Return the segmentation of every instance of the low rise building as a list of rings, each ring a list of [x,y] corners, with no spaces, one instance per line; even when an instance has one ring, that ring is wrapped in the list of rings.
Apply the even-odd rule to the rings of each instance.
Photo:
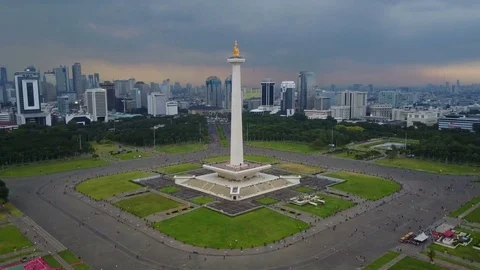
[[[381,118],[390,119],[392,118],[392,105],[390,104],[374,104],[370,106],[370,116],[377,118]]]
[[[407,127],[414,125],[416,122],[424,124],[428,126],[431,126],[438,123],[438,121],[440,114],[438,111],[434,110],[432,111],[417,111],[409,112],[407,115]]]
[[[350,106],[331,106],[331,115],[334,119],[341,120],[350,119]]]
[[[473,132],[477,130],[480,130],[480,118],[457,117],[450,117],[446,116],[448,117],[441,117],[438,122],[439,126],[439,130],[448,129],[458,129],[467,130]]]

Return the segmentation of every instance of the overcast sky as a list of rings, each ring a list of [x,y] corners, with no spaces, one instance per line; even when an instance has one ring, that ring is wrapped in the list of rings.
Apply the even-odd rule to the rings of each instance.
[[[22,70],[26,65],[33,64],[44,71],[61,64],[70,66],[75,62],[81,62],[84,73],[99,72],[102,80],[120,79],[134,77],[138,80],[161,81],[166,78],[184,83],[202,84],[210,74],[225,78],[231,69],[226,59],[231,53],[234,40],[238,40],[241,52],[246,58],[242,71],[243,84],[254,86],[264,77],[270,77],[276,81],[295,80],[297,72],[301,70],[315,71],[319,85],[337,84],[342,85],[357,83],[384,85],[420,85],[428,82],[441,83],[458,79],[465,83],[480,82],[480,0],[236,0],[83,0],[79,1],[61,0],[2,0],[0,4],[0,65],[8,67],[10,79],[15,71]]]

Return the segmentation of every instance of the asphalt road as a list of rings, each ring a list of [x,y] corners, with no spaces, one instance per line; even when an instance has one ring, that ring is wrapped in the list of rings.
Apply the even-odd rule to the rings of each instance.
[[[408,231],[416,231],[419,227],[424,228],[439,220],[447,213],[473,197],[480,194],[479,189],[468,184],[473,177],[437,175],[375,165],[364,162],[319,155],[306,155],[246,147],[246,153],[272,156],[284,160],[366,173],[394,179],[402,184],[407,193],[390,202],[340,224],[334,230],[330,228],[302,241],[288,247],[262,254],[245,256],[213,256],[191,254],[185,251],[173,248],[153,239],[144,233],[118,221],[114,217],[103,214],[95,214],[96,208],[69,194],[64,194],[64,189],[72,180],[117,172],[158,166],[196,160],[215,155],[226,155],[228,150],[215,148],[201,152],[178,155],[162,156],[130,161],[121,162],[105,167],[20,179],[8,179],[7,183],[11,191],[11,200],[16,206],[57,239],[95,269],[355,269],[373,260],[388,250],[397,246],[399,238]],[[361,257],[367,259],[363,263]]]

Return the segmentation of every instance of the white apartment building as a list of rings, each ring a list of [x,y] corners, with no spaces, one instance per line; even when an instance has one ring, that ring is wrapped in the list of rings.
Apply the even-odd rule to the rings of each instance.
[[[373,117],[378,118],[382,118],[391,119],[392,117],[392,105],[390,104],[374,104],[370,106],[370,116]]]
[[[331,115],[334,119],[339,120],[346,120],[350,119],[350,114],[351,110],[350,106],[331,106],[330,111],[331,109]]]
[[[346,90],[339,93],[339,106],[343,107],[347,106],[349,107],[348,118],[345,119],[361,119],[366,116],[367,106],[367,93],[365,92],[352,91]]]
[[[99,88],[92,89],[87,89],[84,94],[85,103],[87,107],[87,111],[91,116],[91,121],[96,122],[108,122],[107,98],[107,94],[105,89]]]
[[[147,102],[148,114],[154,116],[166,115],[167,113],[166,105],[167,103],[167,96],[164,94],[158,92],[154,92],[150,94],[149,94],[147,98]],[[177,106],[177,114],[178,112],[178,104]]]
[[[168,101],[170,102],[166,102],[166,115],[177,115],[178,113],[178,103],[175,101]]]
[[[408,113],[407,116],[407,127],[412,126],[415,122],[419,122],[424,124],[428,126],[431,126],[438,123],[438,120],[440,116],[440,112],[439,112],[435,110],[433,111],[413,111]]]

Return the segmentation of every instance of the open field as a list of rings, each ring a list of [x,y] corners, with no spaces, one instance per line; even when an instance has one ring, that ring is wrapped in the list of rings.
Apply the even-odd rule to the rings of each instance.
[[[46,174],[50,174],[81,169],[96,167],[105,166],[109,164],[108,162],[98,158],[80,158],[76,159],[60,160],[55,160],[28,164],[20,166],[16,166],[8,167],[4,169],[0,170],[0,177],[23,177],[39,175]]]
[[[115,203],[116,206],[120,208],[141,218],[145,217],[152,214],[179,207],[182,205],[178,202],[170,199],[156,194],[148,194],[134,197],[129,199],[122,200]]]
[[[313,149],[306,143],[293,142],[285,141],[249,141],[247,144],[251,146],[257,147],[268,148],[282,151],[302,153],[305,154],[309,154],[320,153],[326,151],[323,149],[317,150]]]
[[[324,172],[326,170],[323,168],[295,163],[281,163],[276,165],[276,167],[285,170],[296,173],[303,174],[316,174]]]
[[[157,145],[155,151],[162,153],[172,154],[185,153],[199,151],[204,150],[207,148],[207,144],[197,143],[187,143],[183,144],[163,145]]]
[[[203,167],[199,164],[193,163],[183,163],[181,164],[169,166],[156,168],[158,169],[155,170],[157,171],[164,174],[175,174],[188,171],[195,170],[202,168]]]
[[[440,270],[445,269],[437,265],[410,257],[405,257],[405,258],[401,260],[391,267],[390,266],[389,270]]]
[[[429,172],[443,174],[466,175],[471,175],[480,174],[480,167],[477,167],[465,165],[449,164],[445,163],[426,160],[410,158],[398,158],[390,159],[384,158],[386,159],[380,159],[374,162],[381,165],[397,167],[414,170],[424,171]]]
[[[193,202],[193,203],[201,205],[207,204],[214,201],[215,200],[210,197],[203,196],[197,197],[196,197],[190,200]]]
[[[8,213],[9,214],[14,217],[18,217],[22,216],[22,212],[15,207],[11,202],[8,202],[3,204],[3,207],[0,208],[0,220],[5,219],[8,217]]]
[[[378,177],[362,174],[353,173],[340,171],[340,172],[327,173],[325,176],[346,180],[345,182],[332,186],[332,188],[357,195],[358,196],[370,200],[377,200],[394,193],[398,191],[401,187],[398,183]]]
[[[135,190],[142,187],[130,180],[151,176],[153,174],[140,171],[133,171],[131,172],[121,173],[119,174],[90,179],[83,182],[76,186],[76,190],[97,200],[101,200],[112,197],[118,194],[129,191]]]
[[[477,207],[477,208],[468,214],[465,218],[467,221],[476,223],[480,223],[480,207]]]
[[[391,261],[400,255],[399,253],[390,251],[385,254],[368,265],[365,267],[361,269],[363,270],[377,270]]]
[[[325,218],[333,215],[339,212],[354,206],[355,203],[338,198],[321,194],[318,194],[318,197],[325,201],[325,204],[318,203],[318,205],[316,206],[309,204],[301,206],[290,203],[286,205],[291,208],[312,214],[316,215],[320,217]]]
[[[314,189],[308,187],[302,186],[298,186],[300,187],[295,188],[295,191],[305,193],[311,193],[315,191]]]
[[[154,228],[182,242],[201,247],[224,248],[243,248],[255,246],[260,246],[286,237],[308,228],[308,224],[303,222],[283,215],[274,211],[264,208],[253,211],[234,217],[227,216],[206,208],[201,208],[154,224]]]
[[[159,191],[165,193],[169,194],[174,193],[180,190],[177,186],[171,185],[173,186],[169,186],[161,188]]]
[[[350,148],[363,151],[369,150],[373,150],[373,147],[379,145],[387,143],[405,143],[405,139],[399,138],[392,138],[388,139],[385,139],[375,140],[368,142],[360,143],[352,145]],[[418,144],[420,140],[407,139],[407,146],[410,144]]]
[[[52,268],[56,268],[61,269],[62,267],[62,265],[51,255],[47,255],[41,258]]]
[[[15,250],[19,251],[22,249],[27,248],[32,246],[32,244],[18,229],[13,226],[6,226],[1,228],[0,229],[0,255],[10,253],[15,251]]]
[[[246,155],[243,160],[255,162],[262,163],[274,164],[280,162],[279,160],[271,157],[260,156],[250,155]],[[211,163],[226,162],[230,160],[230,156],[218,156],[220,157],[216,157],[204,159],[204,162],[209,163]]]
[[[480,203],[480,196],[477,197],[464,204],[449,214],[450,217],[457,217],[465,212],[478,203]]]
[[[274,198],[270,197],[263,197],[256,200],[256,201],[264,205],[268,205],[273,204],[277,202],[278,202],[278,200]]]
[[[473,249],[473,245],[477,244],[477,246],[480,242],[480,233],[462,229],[459,231],[463,231],[469,233],[473,238],[473,240],[468,246],[464,246],[460,245],[456,248],[454,249],[443,247],[439,245],[435,244],[432,244],[427,248],[435,250],[438,254],[442,254],[445,252],[451,255],[456,256],[460,258],[464,258],[468,260],[472,260],[476,262],[480,262],[480,253],[477,249]]]
[[[80,261],[80,258],[79,258],[69,250],[65,250],[60,252],[57,254],[69,264],[71,264],[76,263]]]

